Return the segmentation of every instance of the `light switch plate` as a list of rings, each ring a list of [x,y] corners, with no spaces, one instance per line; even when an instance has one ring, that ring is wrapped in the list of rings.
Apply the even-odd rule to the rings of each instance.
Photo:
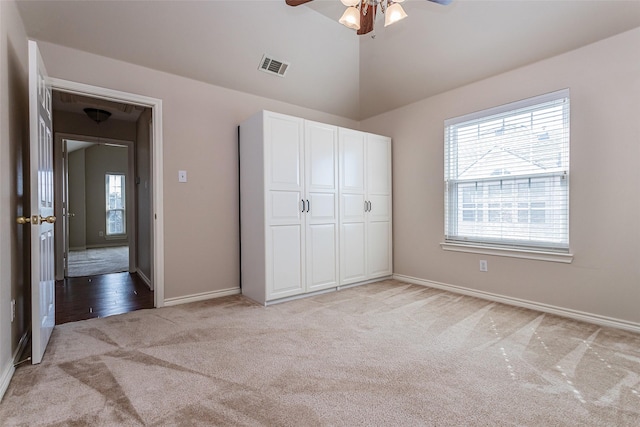
[[[180,182],[187,182],[187,171],[183,170],[180,170],[178,174],[179,183]]]

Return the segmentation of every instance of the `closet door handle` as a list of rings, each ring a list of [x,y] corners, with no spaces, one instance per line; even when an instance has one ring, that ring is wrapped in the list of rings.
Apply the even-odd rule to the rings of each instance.
[[[310,202],[307,198],[307,208],[306,212],[308,213],[310,210]]]
[[[364,212],[368,212],[368,202],[366,201],[364,201]]]
[[[302,204],[302,208],[301,212],[304,213],[305,211],[305,200],[303,199],[301,199]]]
[[[370,213],[372,209],[372,205],[371,201],[368,202],[369,206],[369,211]]]

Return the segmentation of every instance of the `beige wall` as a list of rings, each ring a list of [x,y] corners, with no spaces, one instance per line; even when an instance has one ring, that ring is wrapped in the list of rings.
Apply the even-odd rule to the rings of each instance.
[[[25,168],[25,162],[28,158],[25,150],[28,145],[28,136],[27,41],[22,21],[13,2],[0,1],[0,389],[5,386],[12,368],[12,358],[17,349],[20,339],[28,330],[30,319],[30,296],[29,285],[26,281],[29,264],[25,256],[30,248],[22,243],[28,239],[28,227],[16,225],[15,218],[24,213],[28,214],[28,200],[23,198],[28,187],[28,175]],[[10,322],[10,299],[17,299],[17,316],[14,322]]]
[[[85,166],[85,148],[68,153],[68,205],[69,213],[74,215],[69,217],[69,250],[82,250],[86,249],[86,207]]]
[[[577,50],[436,96],[362,122],[363,129],[393,136],[394,220],[394,273],[628,321],[640,323],[640,128],[640,28]],[[565,264],[442,251],[439,244],[444,240],[443,123],[445,119],[556,90],[570,87],[571,108],[570,245],[575,257],[572,264]],[[488,259],[488,273],[479,273],[479,259]]]
[[[172,298],[238,287],[239,265],[238,212],[237,125],[256,111],[266,109],[347,127],[357,127],[357,122],[324,113],[223,88],[48,43],[39,44],[49,74],[54,77],[162,99],[163,103],[164,181],[165,297]],[[187,170],[189,182],[179,184],[177,178],[178,170]]]

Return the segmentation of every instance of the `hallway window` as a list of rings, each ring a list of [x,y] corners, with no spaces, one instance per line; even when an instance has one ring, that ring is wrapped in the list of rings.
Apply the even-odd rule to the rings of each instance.
[[[126,224],[125,185],[125,174],[111,174],[107,173],[106,178],[106,236],[113,236],[122,235],[126,234]]]

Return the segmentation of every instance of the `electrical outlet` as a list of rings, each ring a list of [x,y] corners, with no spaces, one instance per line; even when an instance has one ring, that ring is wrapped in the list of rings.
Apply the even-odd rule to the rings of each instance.
[[[99,231],[98,233],[99,237],[103,237],[104,236],[104,232],[103,231]]]
[[[487,272],[488,270],[488,264],[487,260],[480,260],[479,264],[480,266],[480,271],[483,272]]]
[[[14,322],[16,315],[16,303],[15,299],[12,299],[11,302],[11,322]]]
[[[188,182],[187,181],[187,171],[183,170],[180,170],[178,174],[178,178],[179,182],[184,183]]]

